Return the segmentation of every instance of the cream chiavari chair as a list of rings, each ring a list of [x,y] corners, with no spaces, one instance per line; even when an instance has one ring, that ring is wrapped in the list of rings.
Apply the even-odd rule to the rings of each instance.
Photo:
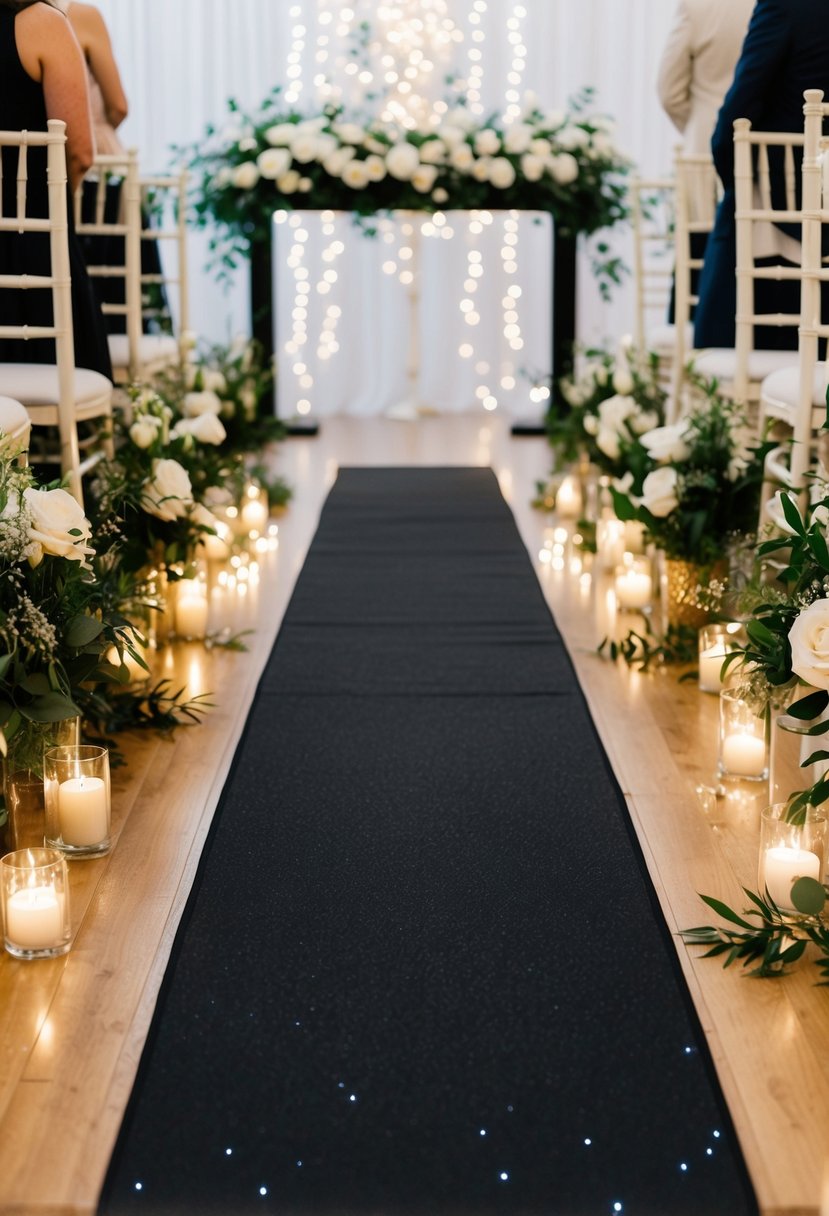
[[[90,276],[98,280],[118,281],[123,285],[122,300],[101,303],[105,316],[122,316],[125,320],[124,333],[109,333],[108,343],[114,378],[119,385],[152,379],[153,375],[179,360],[179,344],[170,334],[145,332],[144,292],[148,282],[166,282],[163,276],[142,274],[142,241],[147,239],[151,230],[145,227],[142,212],[142,186],[136,149],[121,154],[97,156],[88,175],[86,189],[80,188],[75,195],[75,223],[78,234],[88,238],[87,266]],[[115,215],[111,214],[110,187],[120,181],[119,206]]]
[[[737,119],[734,124],[735,164],[736,278],[736,339],[734,348],[717,348],[704,351],[694,358],[694,370],[705,379],[716,380],[723,394],[741,403],[754,404],[759,401],[761,382],[775,370],[798,365],[797,351],[754,349],[755,326],[799,327],[801,313],[757,313],[755,306],[755,285],[763,281],[800,281],[801,264],[761,265],[763,241],[771,230],[769,225],[802,224],[802,210],[798,202],[796,156],[804,144],[804,133],[754,132],[748,119]],[[780,206],[772,198],[772,176],[769,157],[772,149],[780,149],[784,163],[785,196]]]
[[[721,188],[710,154],[687,154],[679,146],[675,159],[676,205],[674,261],[675,265],[675,346],[671,392],[669,400],[670,421],[675,421],[682,411],[688,359],[693,349],[693,309],[698,302],[697,283],[703,260],[704,240],[712,230],[721,193]]]
[[[163,333],[163,354],[169,363],[173,358],[173,341],[179,358],[185,360],[191,338],[190,331],[187,232],[187,198],[188,174],[184,168],[173,174],[142,176],[140,184],[146,222],[142,230],[142,240],[154,243],[158,251],[159,270],[142,272],[141,278],[144,315],[151,326],[162,328],[167,319],[163,314],[159,322],[157,301],[160,293],[167,297],[170,327],[175,337]]]
[[[804,93],[804,153],[802,171],[802,258],[801,303],[797,366],[772,373],[762,383],[760,397],[761,422],[783,440],[766,458],[763,506],[777,486],[800,493],[806,486],[808,473],[816,463],[818,435],[827,415],[826,396],[829,383],[829,365],[818,357],[820,339],[829,340],[829,319],[824,318],[822,308],[822,285],[829,282],[829,271],[822,254],[823,225],[829,225],[829,185],[824,165],[829,154],[829,138],[823,135],[824,120],[829,116],[829,104],[824,103],[822,90],[809,90]]]
[[[75,368],[68,232],[67,183],[64,122],[50,119],[47,132],[0,132],[0,148],[18,149],[16,214],[0,216],[0,231],[13,234],[48,233],[50,252],[49,274],[0,275],[0,288],[23,291],[46,290],[52,294],[53,324],[40,326],[1,325],[0,339],[52,338],[56,343],[56,363],[0,362],[0,393],[23,404],[34,427],[57,428],[59,440],[59,455],[44,454],[43,459],[57,458],[72,494],[82,503],[81,477],[105,454],[112,456],[112,383],[96,371]],[[29,148],[47,148],[48,217],[33,217],[27,212],[27,161]],[[78,422],[98,422],[98,431],[91,436],[82,460]]]
[[[669,380],[676,341],[675,326],[667,320],[670,303],[674,252],[674,181],[668,178],[648,179],[636,177],[631,182],[630,195],[633,244],[634,278],[636,297],[635,350],[641,358],[652,352],[658,356],[660,379]]]

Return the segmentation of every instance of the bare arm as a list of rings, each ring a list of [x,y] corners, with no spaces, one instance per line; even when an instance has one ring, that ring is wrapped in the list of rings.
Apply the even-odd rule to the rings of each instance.
[[[127,116],[128,104],[113,51],[109,33],[103,18],[97,9],[91,5],[79,3],[73,0],[68,15],[92,74],[101,91],[107,120],[113,128],[117,128]]]
[[[25,71],[33,79],[42,83],[47,117],[66,122],[68,176],[71,189],[76,189],[92,162],[94,153],[85,65],[81,49],[67,19],[57,10],[47,5],[37,3],[17,14],[15,26],[18,53]]]

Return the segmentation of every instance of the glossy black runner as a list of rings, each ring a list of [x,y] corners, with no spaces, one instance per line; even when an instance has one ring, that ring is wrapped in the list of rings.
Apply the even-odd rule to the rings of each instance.
[[[101,1203],[105,1214],[277,1213],[281,1216],[683,1216],[741,1216],[757,1209],[705,1047],[619,791],[508,509],[488,469],[345,469],[330,496],[248,721],[180,932]]]

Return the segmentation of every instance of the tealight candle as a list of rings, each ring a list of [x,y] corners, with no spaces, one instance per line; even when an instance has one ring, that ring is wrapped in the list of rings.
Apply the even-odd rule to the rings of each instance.
[[[17,958],[28,959],[57,956],[69,950],[70,930],[66,864],[62,855],[53,849],[31,848],[4,855],[0,864],[0,898],[2,902],[5,949]]]
[[[196,588],[185,590],[180,586],[176,603],[176,631],[178,635],[187,640],[202,640],[206,635],[209,608],[206,596],[201,590]]]
[[[720,775],[755,780],[764,780],[768,773],[768,724],[766,716],[758,716],[751,705],[739,695],[739,689],[727,688],[720,691],[720,721],[718,769]]]
[[[100,777],[81,776],[61,781],[58,791],[58,814],[61,838],[65,844],[75,847],[85,847],[96,845],[108,836],[109,820],[108,794],[105,783]]]
[[[637,559],[633,559],[631,555],[626,555],[627,560],[624,565],[618,567],[614,584],[618,608],[625,610],[639,610],[649,607],[653,593],[653,584],[648,562]]]
[[[792,886],[798,878],[807,877],[821,881],[821,863],[817,854],[805,849],[793,847],[777,846],[765,850],[762,860],[762,890],[767,889],[772,900],[781,910],[794,911],[791,895]]]
[[[562,482],[556,495],[556,513],[563,518],[576,519],[580,513],[582,508],[582,497],[580,488],[576,479],[568,475]]]
[[[98,856],[108,851],[110,823],[110,793],[108,749],[91,745],[50,747],[44,754],[44,784],[47,843],[72,856]]]

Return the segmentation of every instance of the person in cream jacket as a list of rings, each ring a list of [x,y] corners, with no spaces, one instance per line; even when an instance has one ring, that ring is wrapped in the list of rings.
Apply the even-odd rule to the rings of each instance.
[[[657,82],[659,99],[668,116],[683,137],[683,147],[686,154],[710,153],[710,143],[720,107],[731,83],[754,6],[755,0],[679,0],[673,26],[660,60]]]

